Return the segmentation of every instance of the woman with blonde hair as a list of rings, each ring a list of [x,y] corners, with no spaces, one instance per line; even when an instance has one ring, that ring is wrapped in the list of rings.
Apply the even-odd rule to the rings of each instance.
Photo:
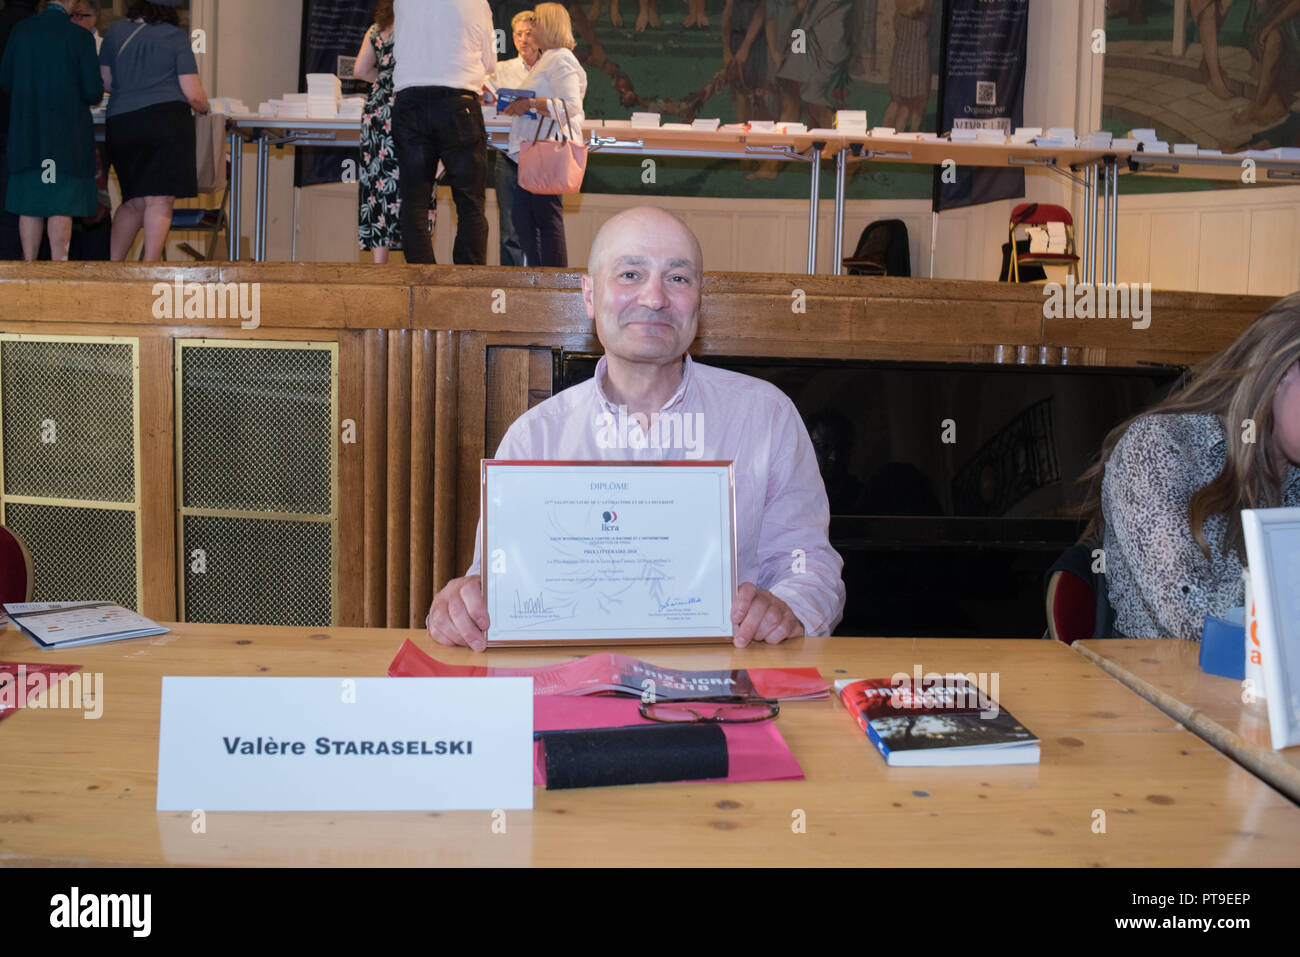
[[[1199,641],[1206,615],[1220,616],[1244,602],[1242,509],[1300,505],[1300,296],[1300,292],[1277,301],[1231,344],[1193,371],[1189,383],[1144,413],[1113,429],[1104,441],[1099,462],[1080,480],[1092,483],[1083,509],[1089,521],[1083,540],[1102,544],[1109,601],[1115,612],[1115,631],[1130,638],[1179,637]]]
[[[562,4],[547,2],[536,5],[531,35],[541,55],[522,81],[536,96],[514,100],[503,112],[513,118],[508,145],[509,159],[517,165],[521,143],[533,141],[540,126],[542,136],[549,136],[557,129],[563,130],[567,120],[567,135],[578,142],[582,142],[583,101],[587,87],[586,73],[572,52],[575,43],[569,14]],[[563,218],[562,195],[534,195],[521,186],[515,193],[512,217],[527,266],[568,266]]]

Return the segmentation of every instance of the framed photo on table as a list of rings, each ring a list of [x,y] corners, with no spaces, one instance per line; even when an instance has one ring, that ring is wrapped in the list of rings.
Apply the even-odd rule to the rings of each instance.
[[[1300,508],[1243,509],[1242,520],[1258,626],[1257,634],[1247,634],[1248,649],[1257,642],[1261,656],[1271,740],[1274,750],[1300,744]]]
[[[733,630],[730,614],[737,587],[734,474],[730,461],[526,461],[482,460],[480,574],[489,621],[488,646],[548,644],[563,645],[731,641]]]

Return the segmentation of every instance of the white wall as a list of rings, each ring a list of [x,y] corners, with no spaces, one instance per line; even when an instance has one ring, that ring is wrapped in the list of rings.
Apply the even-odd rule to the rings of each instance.
[[[1152,282],[1159,288],[1280,295],[1300,287],[1300,187],[1260,186],[1256,189],[1137,195],[1119,199],[1119,280]],[[1103,0],[1030,0],[1025,124],[1039,126],[1070,125],[1082,133],[1100,126],[1103,57],[1090,52],[1091,30],[1104,26]],[[803,273],[807,265],[807,201],[682,198],[663,199],[662,205],[680,214],[700,236],[709,269]],[[300,26],[298,4],[223,0],[219,22],[218,94],[239,96],[252,103],[295,86],[294,58],[267,57],[267,48],[296,51]],[[947,278],[996,279],[1012,200],[943,213],[938,220],[933,275]],[[356,187],[351,183],[300,190],[297,254],[303,260],[364,261],[355,237]],[[844,230],[845,255],[850,254],[864,225],[876,218],[903,218],[909,229],[913,276],[930,274],[931,216],[927,200],[873,200],[847,203]],[[571,266],[585,265],[586,251],[596,226],[613,212],[640,201],[631,197],[591,194],[566,198],[566,226]],[[273,153],[268,250],[271,259],[290,258],[294,204],[291,155]],[[1083,191],[1056,173],[1032,169],[1026,176],[1026,200],[1067,204],[1079,217]],[[448,191],[441,192],[435,250],[439,262],[450,262],[455,216]],[[818,270],[829,273],[832,259],[832,202],[820,204]],[[252,238],[254,164],[251,149],[245,152],[244,236]],[[495,195],[488,190],[489,262],[496,263]],[[833,167],[825,165],[822,180],[833,178]]]

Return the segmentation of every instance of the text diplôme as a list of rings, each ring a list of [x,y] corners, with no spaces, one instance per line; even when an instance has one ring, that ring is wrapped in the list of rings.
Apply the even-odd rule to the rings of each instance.
[[[315,739],[312,753],[319,755],[386,755],[421,756],[471,755],[473,740],[446,741],[410,740],[405,741],[339,740],[322,736]],[[308,744],[302,741],[278,741],[272,738],[258,737],[252,740],[222,736],[224,746],[228,755],[302,756],[308,752]]]

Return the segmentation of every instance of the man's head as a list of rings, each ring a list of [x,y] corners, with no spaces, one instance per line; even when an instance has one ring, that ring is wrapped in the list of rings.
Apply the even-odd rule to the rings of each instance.
[[[697,239],[680,218],[653,207],[639,207],[620,212],[605,222],[597,233],[591,248],[587,274],[582,277],[583,300],[588,316],[595,320],[597,335],[611,360],[664,366],[681,359],[696,335],[701,296],[702,252]]]
[[[511,20],[514,45],[520,56],[528,63],[535,62],[538,56],[537,45],[532,35],[532,31],[536,17],[531,9],[516,14]]]

